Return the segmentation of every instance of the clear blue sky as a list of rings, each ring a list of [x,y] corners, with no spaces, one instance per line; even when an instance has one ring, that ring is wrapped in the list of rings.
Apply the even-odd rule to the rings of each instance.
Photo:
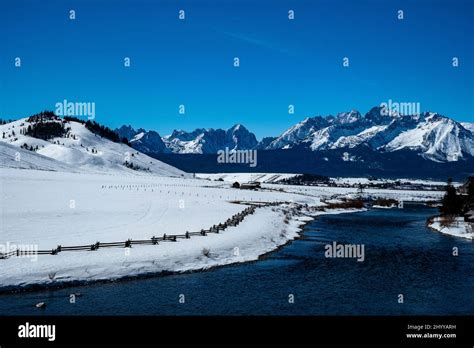
[[[198,127],[226,128],[240,122],[260,137],[275,135],[307,116],[323,115],[356,109],[363,113],[384,101],[420,102],[422,111],[436,111],[460,121],[474,121],[474,46],[473,42],[474,6],[472,0],[414,0],[406,1],[372,0],[253,1],[247,0],[154,0],[84,0],[78,1],[56,0],[2,0],[0,15],[0,118],[18,118],[46,109],[54,110],[55,103],[64,100],[96,103],[96,120],[111,127],[127,124],[156,130],[164,136],[174,129],[191,130]],[[186,10],[186,21],[178,21],[178,9]],[[459,57],[460,66],[454,69],[450,63],[453,56]],[[131,57],[132,67],[123,68],[123,57]],[[22,57],[22,68],[14,68],[14,57]],[[289,9],[295,10],[295,20],[289,21],[286,16]],[[350,57],[350,68],[342,67],[342,57]],[[241,68],[233,68],[233,57],[240,57]],[[178,114],[178,104],[186,105],[186,115]],[[76,10],[76,20],[68,20],[69,9]],[[404,10],[405,20],[399,21],[396,15],[399,9]],[[288,104],[295,104],[295,115],[288,115]]]

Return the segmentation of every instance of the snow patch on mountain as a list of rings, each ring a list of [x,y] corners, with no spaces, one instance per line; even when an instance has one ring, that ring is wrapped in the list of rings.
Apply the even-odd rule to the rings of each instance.
[[[344,136],[340,137],[332,144],[331,148],[353,148],[364,143],[368,141],[381,132],[387,129],[388,125],[383,125],[381,126],[373,126],[369,128],[363,130],[355,135]]]
[[[461,122],[461,124],[465,129],[471,131],[469,132],[474,132],[474,123],[465,122]]]
[[[301,122],[293,126],[284,132],[278,137],[270,143],[266,149],[285,149],[290,148],[296,145],[304,140],[310,135],[314,133],[324,127],[328,124],[327,120],[320,116],[305,119]]]
[[[423,154],[424,157],[432,160],[441,162],[448,161],[457,161],[465,155],[474,155],[474,139],[473,135],[458,123],[452,120],[434,113],[430,113],[425,116],[424,122],[419,123],[414,129],[407,130],[401,133],[384,147],[388,151],[395,151],[406,148],[419,151]]]

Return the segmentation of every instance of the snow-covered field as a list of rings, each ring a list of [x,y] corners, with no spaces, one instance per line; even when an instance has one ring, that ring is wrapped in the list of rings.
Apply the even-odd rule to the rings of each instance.
[[[322,205],[321,200],[336,196],[340,197],[355,194],[352,189],[289,186],[280,185],[287,192],[279,191],[273,184],[271,190],[256,191],[233,189],[225,183],[199,179],[136,175],[136,176],[106,173],[76,173],[61,171],[45,171],[8,168],[2,168],[0,172],[1,207],[0,244],[20,245],[35,245],[40,249],[51,249],[59,245],[88,245],[98,242],[124,241],[128,239],[147,239],[165,234],[181,234],[187,231],[198,231],[224,221],[232,215],[245,209],[247,205],[231,203],[235,201],[292,202],[317,206]],[[299,225],[311,218],[303,216],[291,216],[288,223],[284,222],[286,214],[284,207],[257,208],[255,215],[248,216],[239,226],[229,228],[222,233],[196,237],[174,243],[161,243],[157,246],[136,246],[132,248],[102,249],[92,252],[62,252],[57,255],[39,255],[35,260],[17,256],[1,261],[0,287],[43,283],[106,279],[163,271],[183,271],[257,259],[261,255],[295,238],[299,230]],[[373,190],[374,194],[399,196],[403,194],[421,199],[431,198],[432,192],[389,192],[392,190]],[[210,249],[210,254],[205,256],[202,249]]]
[[[268,173],[219,173],[215,174],[196,174],[196,177],[213,180],[217,180],[221,179],[227,182],[232,182],[232,183],[236,181],[240,183],[250,182],[254,182],[269,183],[284,179],[290,178],[295,176],[298,174],[290,174]]]
[[[221,180],[228,182],[236,182],[243,183],[253,181],[257,181],[263,183],[274,183],[280,180],[293,177],[300,174],[263,173],[217,173],[213,174],[201,173],[196,175],[196,177],[212,180]],[[446,185],[446,182],[427,180],[402,178],[398,179],[372,179],[361,177],[344,178],[338,177],[329,178],[330,181],[339,185],[353,185],[364,184],[362,185],[371,184],[381,184],[388,183],[392,184],[398,181],[402,183],[408,182],[414,185],[439,186]],[[458,186],[462,185],[462,182],[454,182],[453,185]]]
[[[316,206],[321,204],[319,198],[282,192],[262,192],[232,189],[228,187],[215,187],[207,180],[149,176],[126,176],[118,174],[79,173],[2,168],[0,172],[1,207],[0,245],[36,246],[40,249],[51,249],[59,245],[89,245],[98,242],[124,241],[128,239],[147,239],[165,234],[181,234],[187,231],[198,231],[224,221],[232,215],[245,209],[247,205],[231,203],[234,201],[293,201]],[[240,225],[228,229],[221,234],[182,240],[175,243],[161,243],[157,246],[138,246],[131,248],[128,256],[123,249],[101,249],[95,252],[63,252],[57,255],[39,255],[35,262],[27,258],[17,257],[1,260],[0,287],[49,282],[52,273],[55,281],[104,279],[161,271],[180,271],[205,268],[214,265],[252,260],[295,237],[302,217],[294,217],[287,225],[283,222],[285,215],[282,208],[259,208],[255,214],[247,217]],[[211,249],[210,258],[203,255],[202,248]],[[240,252],[234,256],[235,247]]]
[[[293,205],[323,206],[325,201],[331,202],[344,198],[358,197],[360,193],[354,188],[280,185],[271,183],[277,180],[290,177],[295,174],[222,174],[200,175],[196,178],[120,143],[112,142],[89,131],[83,124],[75,122],[65,123],[69,130],[63,137],[44,140],[25,135],[25,127],[29,126],[27,118],[0,126],[2,137],[0,145],[0,251],[8,251],[16,248],[50,250],[59,246],[70,246],[144,239],[172,234],[198,231],[222,222],[249,206],[238,202],[286,202],[278,206],[259,208],[236,227],[230,227],[221,233],[172,242],[162,242],[158,245],[137,245],[130,248],[101,248],[96,251],[61,252],[56,255],[40,255],[30,258],[16,256],[0,260],[0,289],[27,285],[108,279],[167,271],[179,272],[253,260],[295,238],[300,230],[300,225],[313,218],[307,215],[289,213]],[[440,199],[443,192],[367,189],[363,195],[409,201],[422,201]],[[257,191],[230,188],[233,181],[263,181],[262,189]],[[324,212],[311,212],[312,216],[324,213],[340,213],[346,211],[333,210]],[[134,163],[134,170],[126,166],[125,161]]]
[[[359,193],[357,188],[344,187],[314,186],[273,185],[263,185],[264,188],[275,190],[283,189],[287,192],[298,193],[304,195],[308,195],[318,197],[324,200],[330,199],[351,198],[356,198],[361,196],[368,199],[370,197],[375,199],[379,198],[394,199],[398,201],[411,202],[424,202],[438,200],[442,198],[445,192],[441,191],[404,190],[386,189],[364,189],[363,193]]]
[[[209,184],[218,185],[223,187],[227,187],[236,181],[243,183],[251,181],[261,181],[263,189],[273,191],[284,190],[284,191],[318,198],[327,201],[332,199],[349,198],[355,198],[361,195],[356,187],[334,187],[321,185],[319,186],[307,186],[291,185],[273,184],[273,179],[278,176],[283,179],[297,175],[295,174],[275,174],[253,173],[223,173],[221,174],[197,174],[196,177],[206,179],[210,179]],[[369,188],[363,190],[362,196],[367,197],[377,198],[396,199],[397,201],[416,202],[422,202],[438,200],[444,196],[444,191],[439,191],[429,190],[425,191],[421,190],[405,190]],[[341,183],[348,183],[352,184],[359,183],[369,183],[368,179],[364,178],[352,178],[342,179],[333,179],[337,180]],[[412,182],[437,185],[441,183],[416,180]],[[221,177],[223,181],[214,181],[220,179]],[[272,181],[268,181],[269,177]]]
[[[367,178],[337,178],[331,178],[331,182],[332,181],[339,184],[347,184],[352,185],[359,184],[368,184],[372,183],[376,184],[385,183],[394,183],[398,181],[402,183],[407,182],[412,184],[423,185],[430,185],[441,186],[446,185],[446,182],[429,180],[413,179],[406,178],[394,179],[379,179],[371,180]],[[453,185],[458,186],[462,185],[462,182],[454,182]]]

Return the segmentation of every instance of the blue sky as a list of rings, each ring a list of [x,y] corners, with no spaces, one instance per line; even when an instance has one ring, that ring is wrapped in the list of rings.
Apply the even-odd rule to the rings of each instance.
[[[54,104],[65,99],[75,102],[96,102],[96,121],[114,127],[124,124],[156,130],[164,136],[174,129],[191,130],[198,127],[226,128],[241,122],[259,137],[276,135],[307,116],[324,115],[356,109],[363,113],[389,99],[400,102],[420,102],[422,111],[436,111],[460,121],[474,121],[474,55],[473,32],[474,6],[472,0],[416,0],[404,1],[376,0],[250,1],[212,0],[134,0],[29,1],[21,0],[2,0],[0,16],[0,118],[19,118],[46,109],[54,110]],[[177,20],[180,8],[186,11],[186,21]],[[131,68],[123,67],[123,57],[131,57]],[[233,68],[233,57],[240,57],[241,67]],[[351,59],[349,68],[342,67],[343,56]],[[186,115],[177,113],[180,103],[186,106]],[[452,68],[452,57],[459,57],[459,67]],[[288,114],[288,104],[295,104],[295,115]],[[21,69],[14,66],[15,56],[22,59]],[[292,22],[287,17],[289,8],[296,12]],[[70,9],[76,10],[76,20],[69,20]],[[404,20],[397,20],[398,9],[404,10]]]

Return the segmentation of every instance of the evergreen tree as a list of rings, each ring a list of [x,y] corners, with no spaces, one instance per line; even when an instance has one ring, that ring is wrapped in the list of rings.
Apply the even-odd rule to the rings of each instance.
[[[448,178],[448,183],[445,190],[445,194],[442,201],[442,205],[439,210],[444,214],[450,215],[454,215],[461,214],[463,209],[463,203],[461,198],[457,195],[456,188],[452,184],[452,178]]]
[[[131,147],[131,145],[127,138],[125,137],[124,136],[121,140],[121,142]]]
[[[474,198],[474,176],[470,176],[468,179],[468,195],[471,200]]]

